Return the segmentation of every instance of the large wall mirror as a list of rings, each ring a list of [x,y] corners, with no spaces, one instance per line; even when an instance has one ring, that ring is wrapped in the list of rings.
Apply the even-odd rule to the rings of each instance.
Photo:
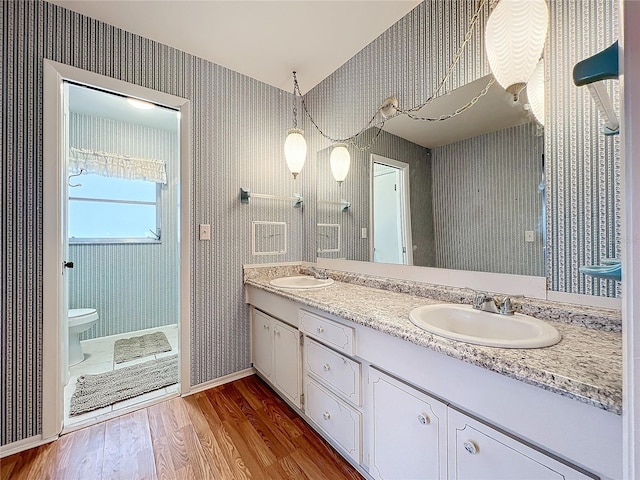
[[[543,168],[544,140],[541,127],[533,120],[525,93],[516,101],[495,82],[474,107],[455,117],[441,122],[417,121],[402,115],[388,121],[370,149],[352,152],[351,170],[342,185],[334,180],[329,165],[330,148],[319,152],[317,161],[318,197],[318,256],[322,257],[465,270],[540,276],[544,275]],[[421,117],[436,118],[467,103],[483,90],[492,77],[488,75],[444,95],[418,112]],[[348,209],[341,206],[343,200],[351,203]],[[371,138],[379,132],[373,129],[368,134]]]
[[[588,2],[572,3],[572,9],[563,8],[564,2],[549,2],[549,32],[544,52],[545,124],[542,128],[526,107],[526,90],[516,103],[496,84],[470,109],[452,119],[440,122],[422,122],[399,117],[387,121],[371,149],[361,150],[351,146],[351,170],[341,185],[333,179],[329,165],[330,147],[321,141],[316,156],[317,210],[316,244],[318,257],[526,275],[546,277],[549,290],[614,297],[622,295],[620,282],[595,278],[580,272],[580,267],[600,264],[621,255],[621,162],[619,137],[602,135],[602,120],[586,88],[573,85],[572,66],[610,46],[618,37],[617,2],[605,0],[594,10]],[[423,102],[437,87],[459,45],[478,2],[452,0],[448,2],[425,1],[306,96],[307,106],[320,113],[315,120],[341,134],[356,132],[386,96],[396,95],[403,109]],[[483,33],[490,6],[485,4],[481,20],[443,90],[421,116],[439,117],[464,105],[486,86],[491,76],[484,52]],[[616,108],[620,105],[618,81],[609,81],[606,86]],[[358,141],[365,146],[378,132],[372,127]]]

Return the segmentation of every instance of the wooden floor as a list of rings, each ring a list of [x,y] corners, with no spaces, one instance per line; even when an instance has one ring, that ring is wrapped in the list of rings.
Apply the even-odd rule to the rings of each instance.
[[[256,375],[183,398],[176,398],[63,436],[55,442],[1,459],[0,476],[1,480],[28,479],[96,480],[101,479],[279,479],[362,479],[359,473],[344,460],[263,382]]]

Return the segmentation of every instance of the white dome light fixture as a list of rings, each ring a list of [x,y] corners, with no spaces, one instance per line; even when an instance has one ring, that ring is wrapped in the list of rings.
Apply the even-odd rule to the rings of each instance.
[[[286,163],[294,178],[295,179],[304,165],[306,158],[307,146],[306,141],[303,135],[303,130],[296,128],[292,128],[287,131],[287,137],[285,141],[284,148]]]
[[[293,74],[294,78],[293,101],[293,115],[294,123],[293,127],[287,131],[287,137],[285,141],[284,150],[286,163],[295,180],[303,167],[306,159],[307,147],[306,141],[303,135],[303,130],[297,128],[297,96],[296,94],[299,90],[296,77],[296,73],[294,70]]]
[[[527,95],[531,110],[537,121],[544,127],[545,115],[545,106],[544,102],[545,90],[545,78],[544,61],[542,58],[536,66],[527,84]]]
[[[487,22],[485,36],[485,46],[490,68],[496,79],[505,90],[513,95],[515,101],[531,76],[541,56],[547,34],[549,18],[548,8],[545,0],[500,0]]]
[[[350,166],[350,161],[351,161],[349,152],[345,143],[338,143],[335,144],[330,156],[330,165],[332,173],[336,181],[340,184],[344,181],[348,173]]]

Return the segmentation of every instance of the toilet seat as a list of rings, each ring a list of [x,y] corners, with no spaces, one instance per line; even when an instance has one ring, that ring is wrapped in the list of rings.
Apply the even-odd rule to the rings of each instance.
[[[69,309],[68,314],[69,322],[69,326],[73,327],[93,321],[98,319],[97,309],[87,308],[81,308],[79,309]]]

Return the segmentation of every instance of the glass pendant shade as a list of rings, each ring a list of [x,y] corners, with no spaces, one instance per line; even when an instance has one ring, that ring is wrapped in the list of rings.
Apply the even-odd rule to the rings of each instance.
[[[330,165],[333,176],[338,183],[342,183],[345,179],[348,173],[350,166],[350,154],[345,143],[335,144],[330,156]]]
[[[544,98],[545,94],[544,73],[544,61],[540,60],[536,66],[527,84],[527,95],[531,110],[538,122],[544,127],[545,111]]]
[[[525,86],[537,64],[541,56],[547,34],[549,15],[546,0],[500,0],[487,22],[485,36],[486,52],[491,70],[495,77],[502,87],[516,98],[518,94]]]
[[[286,138],[284,147],[286,163],[294,178],[299,174],[304,164],[306,159],[307,145],[302,130],[294,128],[287,131],[288,136]]]

